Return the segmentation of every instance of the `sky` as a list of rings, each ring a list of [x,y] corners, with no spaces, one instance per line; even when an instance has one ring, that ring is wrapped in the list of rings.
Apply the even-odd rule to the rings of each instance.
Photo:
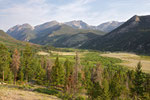
[[[150,15],[150,0],[0,0],[0,29],[7,31],[9,28],[19,24],[20,25],[26,23],[28,23],[34,26],[40,24],[54,20],[56,20],[60,22],[65,22],[73,20],[82,20],[90,25],[98,25],[104,22],[111,21],[125,21],[129,19],[131,17],[135,15]]]

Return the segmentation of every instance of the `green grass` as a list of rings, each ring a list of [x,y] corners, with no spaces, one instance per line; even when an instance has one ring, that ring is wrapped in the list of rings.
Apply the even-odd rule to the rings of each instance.
[[[76,56],[66,55],[51,55],[49,58],[54,62],[57,56],[59,56],[60,63],[64,64],[63,63],[67,60],[65,59],[69,59],[69,61],[73,63],[75,62],[74,57]]]
[[[100,56],[100,53],[98,52],[89,52],[85,53],[83,52],[79,52],[80,56],[78,57],[80,57],[80,61],[81,65],[88,67],[92,67],[99,63],[104,67],[105,66],[109,66],[114,65],[118,63],[120,63],[123,61],[121,60],[116,58],[104,57]],[[75,64],[75,56],[73,55],[59,55],[59,59],[62,64],[64,64],[64,63],[66,60],[67,59],[71,62],[73,63],[71,64]],[[56,54],[54,54],[49,57],[52,61],[56,61],[55,60],[58,55]]]
[[[104,66],[112,65],[113,64],[119,63],[122,61],[119,59],[114,58],[104,57],[100,56],[100,53],[96,52],[90,52],[86,54],[84,54],[84,56],[81,60],[83,65],[88,65],[92,66],[98,63],[102,64]]]

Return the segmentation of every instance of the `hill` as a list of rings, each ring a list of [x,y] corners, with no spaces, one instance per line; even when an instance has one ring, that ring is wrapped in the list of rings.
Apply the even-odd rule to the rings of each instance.
[[[0,30],[0,43],[5,44],[8,48],[12,49],[13,48],[24,48],[24,46],[29,42],[25,42],[17,40],[13,38],[6,33],[2,30]],[[34,45],[33,48],[38,48],[41,46],[30,43],[30,45]]]
[[[132,52],[143,53],[150,54],[150,20],[150,16],[138,16],[136,15],[134,16],[122,25],[116,29],[109,33],[101,37],[98,37],[87,42],[80,48],[83,48],[94,49],[104,51],[125,51]]]
[[[11,46],[20,46],[24,45],[23,42],[17,40],[13,38],[4,32],[5,31],[0,30],[0,42],[10,47]]]

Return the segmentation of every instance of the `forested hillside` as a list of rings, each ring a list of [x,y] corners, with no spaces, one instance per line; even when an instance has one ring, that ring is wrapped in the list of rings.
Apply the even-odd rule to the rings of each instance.
[[[55,52],[50,52],[50,55],[45,56],[39,55],[28,45],[26,46],[24,50],[18,51],[20,50],[14,49],[12,53],[8,50],[6,46],[1,44],[0,47],[0,77],[2,85],[5,81],[8,84],[16,84],[16,86],[19,86],[19,89],[24,89],[38,92],[56,96],[65,100],[117,100],[119,99],[124,100],[128,99],[129,100],[150,100],[150,73],[144,73],[141,68],[142,66],[140,62],[138,64],[135,70],[130,70],[127,68],[117,64],[118,63],[122,62],[121,60],[116,58],[102,57],[99,52],[93,52],[83,51],[77,52],[72,55],[60,55],[53,53]],[[39,85],[37,86],[34,85]]]

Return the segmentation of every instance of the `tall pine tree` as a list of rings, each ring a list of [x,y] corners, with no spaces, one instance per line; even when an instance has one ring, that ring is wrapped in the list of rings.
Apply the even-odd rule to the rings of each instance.
[[[142,68],[141,62],[140,61],[137,65],[135,73],[135,77],[133,81],[134,86],[133,90],[135,94],[135,95],[137,98],[141,98],[143,96],[144,90],[144,85],[143,87],[144,83],[144,78],[143,73],[141,68]]]
[[[52,76],[51,74],[52,80],[52,84],[56,86],[60,86],[64,85],[64,76],[65,72],[64,74],[64,69],[62,65],[61,65],[59,61],[59,57],[57,57],[55,61],[55,64],[52,68]]]
[[[10,68],[9,67],[11,58],[10,57],[10,53],[8,51],[7,47],[5,45],[1,44],[0,45],[0,69],[2,73],[1,73],[3,81],[7,78],[8,74],[9,72],[10,74]]]
[[[68,59],[67,58],[64,64],[65,70],[65,90],[68,92],[70,92],[72,87],[71,84],[72,80],[71,77],[73,74],[73,68],[71,64],[71,61],[70,63]]]
[[[33,55],[31,47],[30,47],[28,44],[23,52],[23,63],[22,61],[23,65],[24,69],[23,67],[24,71],[24,73],[26,81],[28,82],[29,78],[29,75],[31,71],[30,68],[31,70],[32,61],[32,57]]]

